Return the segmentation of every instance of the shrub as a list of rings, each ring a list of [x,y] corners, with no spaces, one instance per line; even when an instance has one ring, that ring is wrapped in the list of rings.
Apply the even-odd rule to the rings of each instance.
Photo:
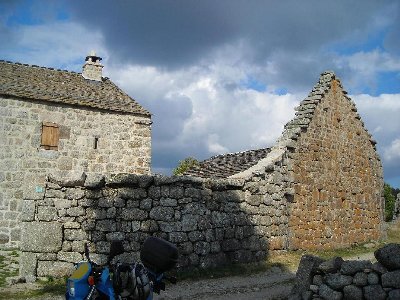
[[[199,163],[196,159],[192,157],[188,157],[183,160],[180,161],[178,165],[173,171],[173,175],[180,175],[192,167],[198,165]]]
[[[385,209],[385,221],[391,221],[393,220],[395,201],[395,197],[392,193],[392,189],[390,185],[386,183],[384,185],[384,189]]]

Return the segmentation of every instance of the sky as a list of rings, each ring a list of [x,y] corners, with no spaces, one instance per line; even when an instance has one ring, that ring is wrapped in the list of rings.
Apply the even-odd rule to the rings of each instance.
[[[266,0],[178,0],[106,1],[102,0],[68,1],[0,0],[0,59],[81,72],[85,57],[92,49],[103,58],[103,73],[153,114],[152,137],[152,172],[169,174],[179,161],[189,156],[202,160],[214,155],[272,146],[282,132],[284,125],[294,117],[294,108],[307,96],[323,71],[332,69],[341,80],[344,88],[355,102],[366,128],[377,142],[377,148],[383,164],[385,181],[395,187],[400,188],[400,0],[340,0],[332,1],[310,0],[301,1],[293,0],[272,1]]]

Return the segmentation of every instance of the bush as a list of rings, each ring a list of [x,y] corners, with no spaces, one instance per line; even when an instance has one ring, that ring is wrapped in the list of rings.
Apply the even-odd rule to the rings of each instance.
[[[188,157],[183,160],[180,161],[178,165],[173,171],[173,175],[180,175],[182,174],[189,169],[194,166],[199,165],[199,163],[196,159],[192,157]]]
[[[386,183],[384,185],[384,189],[385,209],[385,221],[387,221],[388,222],[393,220],[394,211],[395,203],[395,197],[392,193],[392,189],[390,185]]]

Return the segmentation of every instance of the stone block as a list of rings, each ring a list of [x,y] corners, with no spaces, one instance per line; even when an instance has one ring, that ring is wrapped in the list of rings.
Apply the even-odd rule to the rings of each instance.
[[[345,275],[353,275],[357,273],[357,272],[361,272],[365,270],[366,269],[370,269],[372,265],[373,264],[369,261],[365,260],[354,261],[356,260],[351,260],[349,261],[344,261],[342,264],[341,269],[341,273]]]
[[[159,206],[161,207],[154,207],[150,212],[150,218],[157,220],[164,221],[172,221],[174,217],[174,209],[170,207],[163,207]]]
[[[62,242],[62,224],[55,222],[23,222],[22,225],[21,246],[20,247],[22,251],[31,252],[56,252],[61,250]]]
[[[353,281],[353,276],[343,275],[339,273],[332,273],[330,274],[326,274],[325,279],[325,283],[330,287],[335,290],[340,290],[344,288],[345,286],[350,285]]]
[[[57,259],[60,261],[64,261],[74,263],[76,263],[82,260],[82,254],[81,254],[77,252],[59,252],[57,255]]]
[[[27,252],[21,252],[19,258],[19,275],[24,277],[31,276],[35,277],[37,276],[36,272],[37,264],[37,257],[35,253]]]
[[[364,299],[369,300],[385,300],[386,298],[386,293],[380,285],[370,285],[363,287]]]
[[[363,293],[362,288],[358,287],[354,285],[348,285],[343,288],[343,293],[344,299],[353,300],[362,300],[363,298]]]
[[[120,217],[124,220],[144,220],[148,217],[148,213],[146,211],[136,208],[123,208]],[[150,217],[155,219],[158,220],[162,220],[162,217],[164,217],[169,216],[168,211],[162,211],[163,208],[159,207],[157,207],[150,211]],[[156,211],[155,216],[152,217],[152,213],[156,208]],[[158,217],[161,218],[161,219],[156,218]],[[167,210],[167,208],[164,209]]]
[[[320,258],[315,256],[309,255],[304,255],[301,259],[296,275],[296,279],[295,284],[292,290],[293,293],[300,293],[300,294],[304,291],[308,290],[309,287],[312,283],[312,279],[318,268],[318,266],[324,261]]]
[[[383,287],[389,287],[393,288],[400,289],[400,270],[396,270],[396,271],[387,272],[381,276],[382,284]]]
[[[72,263],[67,262],[49,261],[39,261],[38,263],[37,272],[37,276],[42,277],[49,276],[57,278],[61,278],[66,276],[70,276],[74,270],[74,264]]]
[[[35,201],[31,200],[24,200],[22,204],[21,220],[24,221],[33,221],[35,216],[35,211],[36,207],[35,205]]]
[[[400,244],[398,244],[390,243],[381,248],[377,250],[376,250],[374,254],[378,262],[382,264],[384,266],[389,270],[393,270],[400,269]]]
[[[98,189],[104,187],[105,183],[105,176],[100,174],[99,174],[88,173],[84,185],[86,188],[91,189]]]

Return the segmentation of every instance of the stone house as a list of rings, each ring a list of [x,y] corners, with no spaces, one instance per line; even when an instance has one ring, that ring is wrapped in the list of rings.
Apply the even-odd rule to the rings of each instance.
[[[378,239],[383,236],[384,213],[382,166],[375,147],[375,142],[365,128],[353,102],[342,88],[339,79],[331,72],[325,72],[307,97],[300,104],[293,119],[286,124],[283,132],[276,144],[269,148],[215,156],[202,162],[183,176],[167,176],[125,174],[107,175],[93,173],[72,182],[64,178],[49,177],[41,197],[25,196],[22,215],[21,262],[20,275],[32,278],[36,276],[62,276],[71,272],[74,263],[82,259],[85,242],[89,242],[92,253],[99,263],[106,261],[111,240],[123,240],[127,259],[138,259],[141,245],[149,235],[162,237],[176,244],[180,251],[179,268],[208,268],[230,263],[264,260],[270,251],[281,250],[341,248]]]
[[[150,173],[151,147],[151,114],[114,84],[110,79],[102,76],[101,58],[92,53],[86,57],[82,73],[79,73],[5,61],[0,61],[0,247],[16,247],[20,238],[19,222],[23,197],[42,198],[47,174],[51,174],[73,179],[77,174],[99,172],[105,174],[125,172],[140,174]]]

